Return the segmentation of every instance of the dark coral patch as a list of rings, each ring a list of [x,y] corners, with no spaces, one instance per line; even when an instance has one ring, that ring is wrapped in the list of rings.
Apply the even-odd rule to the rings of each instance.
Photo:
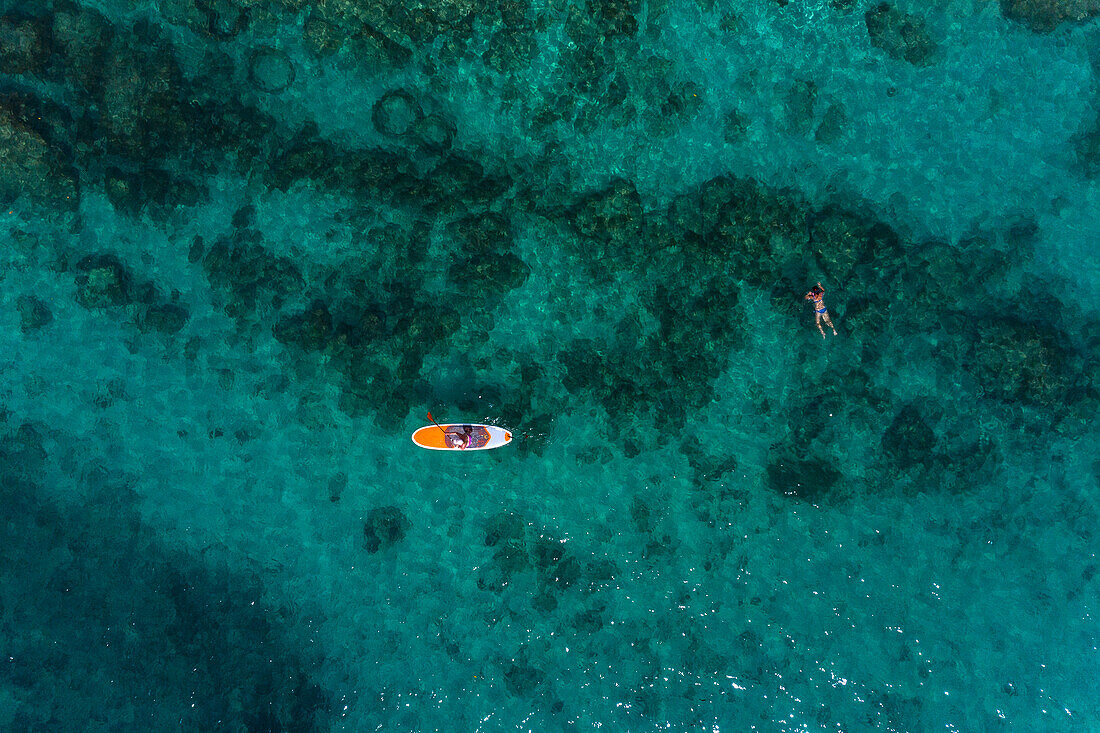
[[[504,669],[504,676],[507,689],[514,695],[521,696],[528,696],[535,692],[543,682],[545,678],[545,673],[538,669],[524,664],[512,664]]]
[[[438,114],[428,114],[417,118],[409,131],[423,149],[427,152],[433,154],[446,153],[452,146],[457,132],[457,128],[452,121]]]
[[[364,525],[364,540],[367,551],[373,554],[388,548],[403,540],[412,525],[410,521],[404,513],[396,506],[383,506],[371,509]]]
[[[873,253],[891,252],[897,248],[898,238],[892,230],[867,217],[859,216],[852,212],[829,208],[812,217],[810,221],[810,248],[828,281],[839,284],[845,283],[855,272],[857,266],[869,262]]]
[[[18,95],[0,95],[0,205],[7,205],[22,196],[31,204],[54,207],[65,210],[74,210],[79,202],[79,184],[77,175],[72,167],[73,159],[71,145],[73,123],[67,113],[54,105]]]
[[[766,470],[766,481],[770,489],[780,495],[813,503],[836,498],[834,491],[842,475],[827,458],[815,455],[807,455],[803,452],[783,451],[771,455]]]
[[[409,132],[423,115],[421,107],[413,94],[403,89],[387,91],[374,105],[372,111],[372,120],[376,130],[386,136],[402,136]]]
[[[150,306],[146,311],[142,319],[141,323],[144,328],[152,329],[167,334],[174,334],[179,332],[186,324],[190,316],[189,311],[182,306],[172,303],[167,303]]]
[[[1100,14],[1100,3],[1096,0],[1000,0],[1001,11],[1005,18],[1022,23],[1035,32],[1048,33],[1064,22],[1083,22]]]
[[[293,344],[307,350],[323,351],[329,344],[334,334],[333,319],[326,305],[321,301],[315,301],[305,312],[281,318],[274,326],[274,334],[277,340],[285,344]]]
[[[250,4],[232,2],[228,0],[193,0],[194,6],[202,15],[205,21],[201,28],[212,37],[219,40],[230,40],[248,28],[252,11]]]
[[[1075,138],[1075,150],[1080,169],[1086,177],[1092,179],[1100,176],[1100,115],[1087,130]]]
[[[53,321],[53,314],[46,303],[33,295],[21,295],[17,300],[17,307],[20,313],[21,331],[26,334],[41,329]]]
[[[524,523],[520,517],[511,513],[502,512],[491,517],[486,525],[485,544],[491,546],[514,541],[522,541],[524,534]]]
[[[815,132],[815,140],[824,145],[831,145],[842,138],[848,122],[848,118],[843,106],[839,103],[832,103],[827,107]]]
[[[283,91],[290,87],[296,76],[295,68],[289,56],[281,50],[267,47],[254,50],[249,58],[249,81],[258,89],[265,92],[274,93]]]
[[[47,17],[37,17],[16,12],[9,12],[0,18],[0,73],[9,74],[30,74],[43,77],[49,65],[52,53],[53,37],[52,28]]]
[[[523,284],[531,269],[512,251],[513,239],[508,221],[495,213],[460,219],[448,228],[459,244],[454,261],[448,273],[449,279],[466,297],[496,297]]]
[[[87,255],[76,264],[77,299],[83,305],[90,308],[106,307],[127,305],[135,299],[135,290],[132,275],[127,267],[113,254]]]
[[[883,437],[883,447],[886,453],[900,468],[905,469],[930,463],[935,456],[937,445],[937,437],[920,412],[914,405],[910,404],[903,407],[894,418]]]
[[[105,173],[105,191],[113,206],[120,211],[130,215],[137,215],[147,210],[159,217],[178,207],[186,207],[196,205],[205,195],[204,189],[189,180],[175,176],[167,171],[151,167],[145,169],[138,173],[126,172],[112,166]]]
[[[1074,367],[1074,360],[1070,351],[1059,343],[1054,331],[1044,331],[1035,326],[1007,318],[997,318],[977,322],[967,352],[963,358],[963,365],[974,377],[985,395],[1006,402],[1019,401],[1048,408],[1057,408],[1065,402],[1074,373],[1080,373]]]
[[[281,305],[283,298],[294,292],[300,292],[304,284],[304,279],[293,261],[267,252],[262,243],[262,237],[254,230],[245,227],[233,235],[218,239],[203,256],[202,265],[211,283],[233,296],[227,306],[227,312],[238,317],[252,313],[260,301],[269,301]]]
[[[892,58],[920,66],[931,62],[937,49],[936,45],[925,28],[925,20],[918,16],[903,12],[893,5],[883,2],[873,7],[865,13],[865,21],[872,45],[883,50]]]

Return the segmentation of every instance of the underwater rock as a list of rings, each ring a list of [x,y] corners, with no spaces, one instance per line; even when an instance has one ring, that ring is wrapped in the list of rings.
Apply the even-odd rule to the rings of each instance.
[[[194,161],[192,165],[202,170],[230,163],[242,174],[252,175],[270,165],[272,131],[279,127],[275,119],[252,106],[242,106],[231,99],[220,102],[194,100],[180,108],[178,121],[184,129],[182,133],[174,130],[177,120],[168,121],[175,134],[184,136],[175,138],[175,150],[170,153],[186,153],[186,159]],[[228,73],[201,80],[203,84],[214,88],[230,84],[226,79]],[[280,145],[274,149],[280,153],[285,150],[284,141],[280,138]],[[164,165],[169,165],[173,155],[168,155]]]
[[[205,20],[203,28],[208,35],[218,40],[229,40],[246,30],[249,24],[253,3],[249,2],[237,2],[233,0],[193,0],[194,7],[201,13]]]
[[[741,316],[736,306],[737,290],[717,285],[713,275],[708,278],[687,276],[681,286],[673,289],[660,284],[643,302],[659,321],[658,333],[639,341],[631,329],[629,320],[623,322],[623,337],[612,344],[598,344],[590,340],[578,339],[560,352],[558,358],[565,370],[563,385],[572,393],[587,390],[614,418],[651,411],[653,418],[665,427],[681,424],[689,408],[702,405],[708,397],[711,383],[721,370],[719,354],[727,354],[742,338]],[[695,316],[690,321],[681,315],[689,312]],[[675,396],[669,386],[676,383]]]
[[[1090,128],[1075,139],[1075,148],[1078,164],[1086,177],[1092,179],[1100,177],[1100,114]]]
[[[98,103],[102,115],[100,122],[108,151],[137,160],[148,160],[150,156],[161,156],[179,148],[182,142],[192,139],[179,95],[183,85],[183,75],[176,61],[173,48],[158,29],[140,20],[134,27],[133,36],[117,37],[102,62],[102,81],[90,90]]]
[[[203,238],[196,235],[193,240],[188,250],[188,262],[192,264],[201,261],[205,253],[205,247]]]
[[[31,204],[71,210],[76,208],[79,198],[78,184],[66,161],[66,156],[40,133],[20,119],[23,115],[13,98],[0,99],[0,205],[7,205],[22,196]]]
[[[118,211],[135,216],[146,210],[150,205],[154,205],[154,214],[160,216],[177,207],[187,207],[196,205],[205,196],[205,191],[190,181],[174,176],[167,171],[151,167],[145,169],[138,173],[128,173],[111,166],[105,173],[105,191],[112,204]]]
[[[545,679],[545,673],[533,667],[520,664],[511,664],[503,672],[507,689],[514,695],[523,697],[534,693]]]
[[[232,312],[238,316],[253,310],[261,298],[270,298],[274,302],[293,292],[300,292],[304,285],[304,279],[294,262],[286,258],[270,254],[261,245],[261,239],[258,233],[250,229],[237,231],[233,236],[218,239],[203,256],[202,265],[211,284],[226,290],[234,297]]]
[[[496,299],[508,291],[520,286],[525,282],[530,273],[530,267],[521,259],[509,251],[489,258],[468,255],[455,262],[448,270],[448,279],[465,297],[484,299]]]
[[[532,553],[533,559],[537,567],[543,570],[548,569],[556,563],[560,561],[564,554],[564,547],[562,543],[546,537],[540,537],[535,541]]]
[[[10,12],[0,17],[0,73],[9,74],[28,74],[42,78],[46,75],[52,53],[52,29],[47,16],[39,18]]]
[[[892,461],[904,470],[916,466],[929,464],[936,458],[937,438],[935,433],[925,420],[915,405],[911,403],[904,406],[894,418],[884,435],[882,441],[883,448]]]
[[[637,72],[637,77],[631,79],[629,90],[631,97],[636,100],[643,111],[642,118],[648,134],[656,136],[666,136],[674,133],[685,123],[690,120],[701,107],[704,100],[703,88],[691,81],[672,83],[666,76],[673,69],[669,63],[665,73],[656,71],[668,63],[661,58],[653,71]],[[631,121],[633,114],[624,114],[617,122],[618,127]],[[596,110],[605,118],[609,118],[613,108]],[[629,103],[623,105],[624,113],[632,112],[633,108]]]
[[[518,71],[527,67],[531,62],[538,48],[534,33],[533,25],[515,23],[492,34],[486,50],[482,55],[482,59],[489,68],[501,73]]]
[[[656,528],[656,518],[654,517],[649,505],[641,495],[635,495],[631,503],[630,510],[630,514],[633,525],[638,532],[645,534],[651,533]]]
[[[387,333],[386,314],[380,306],[372,305],[346,304],[339,318],[335,320],[331,345],[337,352],[345,348],[353,349],[373,343],[385,337]]]
[[[636,0],[588,0],[588,10],[597,22],[600,32],[607,37],[619,35],[632,36],[638,32],[638,26],[637,16],[641,13],[640,3]]]
[[[186,324],[189,318],[189,311],[182,306],[172,303],[153,305],[147,309],[141,322],[142,327],[155,330],[167,334],[174,334],[179,332]]]
[[[825,458],[814,455],[806,456],[804,452],[797,453],[792,450],[781,450],[770,455],[766,470],[766,483],[770,489],[780,495],[813,503],[835,497],[834,488],[841,477],[840,472]]]
[[[130,272],[117,257],[107,254],[85,256],[76,264],[77,301],[86,307],[93,308],[127,305],[134,300],[133,278]]]
[[[403,89],[397,89],[386,92],[374,105],[372,111],[372,119],[375,129],[382,134],[388,136],[402,136],[409,132],[423,113],[420,105],[413,94]]]
[[[737,271],[742,277],[761,284],[773,283],[786,271],[790,271],[790,263],[805,262],[808,234],[806,220],[808,210],[804,203],[788,192],[766,189],[752,180],[739,180],[732,181],[732,196],[709,236],[709,246],[721,252],[723,269]]]
[[[637,239],[641,237],[645,224],[645,217],[639,194],[631,181],[616,179],[605,189],[585,197],[575,211],[573,222],[579,232],[584,236],[610,246],[608,253],[617,253],[635,245]]]
[[[865,13],[865,21],[872,45],[885,51],[890,57],[917,65],[925,65],[931,62],[937,46],[925,29],[925,21],[921,17],[903,12],[891,4],[884,2],[877,5]]]
[[[327,347],[333,334],[333,319],[325,303],[317,300],[305,312],[280,319],[274,326],[274,337],[283,344],[292,344],[309,351],[320,351]]]
[[[283,51],[268,47],[264,47],[253,51],[249,58],[249,81],[259,90],[271,93],[281,92],[290,87],[295,78],[295,68],[289,56]]]
[[[396,506],[384,506],[374,508],[369,512],[367,521],[364,525],[364,533],[365,545],[368,552],[375,553],[392,546],[403,539],[411,527],[411,523],[405,514]]]
[[[1057,343],[1055,331],[1041,331],[1036,326],[1009,319],[982,320],[973,325],[967,352],[963,359],[963,367],[973,374],[985,395],[1009,403],[1018,401],[1057,409],[1064,404],[1070,385],[1069,374],[1079,371],[1070,366],[1072,362],[1070,353]]]
[[[954,245],[935,239],[925,240],[915,247],[907,243],[905,259],[910,263],[921,262],[921,267],[909,272],[892,267],[880,268],[887,272],[892,269],[903,274],[911,285],[912,302],[918,310],[926,308],[942,314],[969,307],[983,310],[981,302],[986,296],[985,288],[975,286],[1002,281],[1012,265],[1012,258],[1007,257],[993,238],[980,234],[964,238]],[[1035,243],[1025,236],[1014,238],[1005,245],[1019,257],[1026,257]]]
[[[881,241],[888,238],[885,231],[873,237],[872,230],[878,225],[841,209],[827,208],[810,219],[810,248],[825,273],[826,279],[839,284],[846,282],[856,266],[865,261],[874,241],[881,248]]]
[[[704,91],[702,86],[695,82],[688,80],[675,85],[661,107],[661,115],[668,118],[675,118],[681,122],[690,119],[704,104]]]
[[[490,562],[486,564],[480,569],[477,579],[479,589],[499,593],[511,583],[515,575],[527,571],[530,567],[530,561],[521,539],[506,541],[498,545]]]
[[[510,251],[514,244],[510,221],[500,214],[489,212],[459,219],[448,225],[447,231],[458,243],[463,254],[480,258],[498,256]]]
[[[546,591],[543,591],[532,597],[532,608],[536,611],[545,614],[552,613],[558,606],[557,598],[552,594]]]
[[[344,45],[347,36],[340,28],[315,12],[314,12],[303,22],[303,39],[307,47],[315,54],[325,56],[335,53]]]
[[[485,544],[489,546],[516,541],[522,541],[524,534],[524,523],[520,517],[511,513],[502,512],[495,515],[488,520],[486,527]]]
[[[17,300],[17,305],[20,315],[22,332],[26,334],[44,327],[53,321],[53,316],[47,304],[35,296],[29,295],[20,295]]]
[[[1100,14],[1100,0],[1000,0],[1000,8],[1004,17],[1021,23],[1038,33],[1048,33],[1064,22],[1082,22]]]
[[[510,577],[529,568],[530,564],[526,550],[520,542],[506,542],[497,549],[493,556],[493,561],[506,578]]]
[[[789,88],[785,96],[785,114],[788,131],[794,135],[803,136],[808,134],[812,128],[814,120],[814,111],[817,95],[817,85],[813,81],[805,80],[797,80]]]
[[[510,176],[485,171],[481,163],[463,156],[452,154],[445,158],[431,171],[421,178],[421,187],[410,191],[410,200],[425,206],[438,206],[442,209],[454,212],[484,207],[500,199],[513,185]],[[419,196],[426,197],[427,204],[421,203]]]
[[[571,587],[581,578],[583,570],[581,563],[575,557],[567,556],[555,566],[548,567],[543,570],[543,582],[549,587],[564,591]]]
[[[748,123],[745,117],[738,110],[732,110],[723,117],[722,133],[724,141],[729,144],[734,145],[744,142],[747,136],[747,127]]]
[[[53,49],[59,72],[67,83],[74,83],[85,92],[92,92],[102,85],[105,58],[116,34],[108,20],[95,10],[73,4],[58,4],[51,10]]]
[[[430,114],[416,118],[409,132],[426,151],[435,154],[445,153],[452,147],[457,131],[453,122],[437,114]]]
[[[611,560],[603,558],[592,561],[587,565],[584,577],[585,583],[584,592],[592,593],[609,588],[611,584],[620,574],[622,570]]]
[[[819,143],[827,145],[834,143],[842,137],[844,129],[847,123],[847,115],[841,103],[832,103],[827,108],[815,133],[815,140]]]

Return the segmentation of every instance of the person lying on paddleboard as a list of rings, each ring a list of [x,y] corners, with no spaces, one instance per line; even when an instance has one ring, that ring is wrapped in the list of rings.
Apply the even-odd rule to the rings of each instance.
[[[821,325],[822,319],[832,330],[834,335],[838,335],[825,306],[824,307],[823,298],[824,290],[819,281],[804,297],[812,302],[815,312],[815,322],[823,338],[825,338],[825,333]]]

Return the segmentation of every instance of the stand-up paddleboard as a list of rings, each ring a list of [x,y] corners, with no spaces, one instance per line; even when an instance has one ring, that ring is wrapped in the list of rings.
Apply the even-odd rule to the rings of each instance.
[[[475,424],[446,424],[434,425],[418,428],[412,435],[412,441],[420,447],[435,450],[454,450],[458,451],[483,450],[504,446],[512,441],[512,432],[498,426]],[[456,434],[461,436],[467,433],[467,428],[470,439],[467,448],[456,448],[451,446],[445,434]]]

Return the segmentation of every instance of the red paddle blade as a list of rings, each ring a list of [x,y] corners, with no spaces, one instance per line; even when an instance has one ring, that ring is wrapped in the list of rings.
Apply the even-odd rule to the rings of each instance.
[[[446,436],[446,430],[443,429],[435,419],[434,419],[429,411],[427,414],[428,419],[434,424],[442,430]]]

